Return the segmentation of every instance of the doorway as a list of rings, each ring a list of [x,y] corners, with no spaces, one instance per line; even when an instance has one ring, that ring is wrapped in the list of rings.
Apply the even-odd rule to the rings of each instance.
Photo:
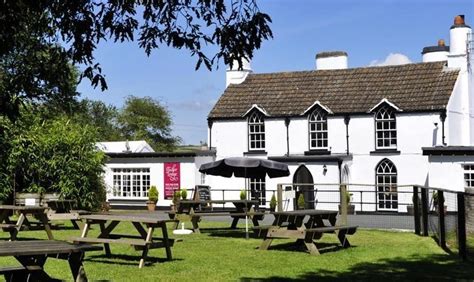
[[[300,194],[303,194],[305,201],[305,209],[315,209],[315,202],[314,183],[313,178],[311,173],[305,165],[301,165],[296,171],[293,178],[293,182],[295,190],[295,194],[296,198],[294,200],[294,208],[297,209],[297,200]]]

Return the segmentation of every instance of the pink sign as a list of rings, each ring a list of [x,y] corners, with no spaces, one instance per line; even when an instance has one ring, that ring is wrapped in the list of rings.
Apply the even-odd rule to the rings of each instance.
[[[180,188],[180,163],[178,162],[174,162],[172,163],[164,163],[164,198],[167,199],[171,199],[173,195],[174,191],[179,190]]]

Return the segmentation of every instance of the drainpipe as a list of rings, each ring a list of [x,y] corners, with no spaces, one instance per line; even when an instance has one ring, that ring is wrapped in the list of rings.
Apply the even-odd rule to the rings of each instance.
[[[290,121],[289,117],[286,117],[285,120],[286,132],[287,153],[286,155],[289,156],[289,150],[290,152],[289,145],[289,127]]]
[[[345,116],[344,117],[344,122],[346,126],[346,154],[349,155],[349,132],[348,127],[350,119],[350,117],[351,116],[347,115]]]
[[[441,111],[440,115],[440,119],[442,123],[442,145],[445,146],[447,145],[445,141],[445,121],[447,116],[446,111],[447,110],[442,110],[444,111]]]
[[[212,129],[213,121],[209,119],[208,120],[209,136],[209,142],[208,147],[210,151],[212,148]]]

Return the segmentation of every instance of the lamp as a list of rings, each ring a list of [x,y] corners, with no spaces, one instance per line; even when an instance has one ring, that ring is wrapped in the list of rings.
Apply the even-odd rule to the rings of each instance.
[[[327,167],[325,163],[323,166],[323,174],[326,175],[327,171]]]

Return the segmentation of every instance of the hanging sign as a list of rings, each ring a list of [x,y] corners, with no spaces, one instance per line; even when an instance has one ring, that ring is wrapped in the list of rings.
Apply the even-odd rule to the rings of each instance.
[[[174,162],[172,163],[164,163],[164,198],[167,199],[172,199],[172,198],[174,191],[176,191],[180,189],[180,163],[178,162]]]

